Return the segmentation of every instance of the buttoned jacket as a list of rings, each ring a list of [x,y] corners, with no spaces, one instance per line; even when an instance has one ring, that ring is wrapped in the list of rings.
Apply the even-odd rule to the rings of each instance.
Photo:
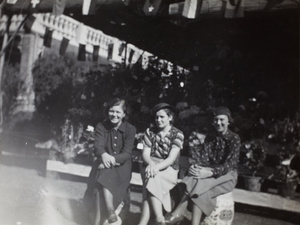
[[[109,120],[105,120],[97,125],[95,133],[95,148],[96,154],[99,158],[105,152],[115,157],[116,163],[122,164],[128,160],[131,160],[131,154],[134,144],[136,129],[135,127],[126,121],[123,121],[120,126],[116,130],[112,125]]]

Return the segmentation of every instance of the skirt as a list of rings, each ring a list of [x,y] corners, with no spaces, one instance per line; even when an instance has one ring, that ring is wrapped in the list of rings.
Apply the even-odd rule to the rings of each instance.
[[[143,180],[143,196],[145,200],[146,195],[146,191],[150,192],[153,196],[157,198],[162,204],[162,205],[167,212],[170,212],[172,208],[170,192],[170,190],[174,188],[177,183],[178,175],[178,170],[176,170],[172,167],[170,166],[165,169],[161,171],[160,171],[152,178],[153,177],[145,179],[145,168],[144,166],[142,174]],[[150,158],[154,161],[157,162],[163,161],[163,159],[160,159],[153,157]]]
[[[131,161],[127,161],[121,166],[109,169],[98,169],[100,162],[99,160],[95,160],[93,164],[88,180],[87,189],[85,193],[84,198],[87,202],[91,200],[94,201],[94,195],[97,188],[101,192],[103,187],[107,188],[111,192],[113,196],[113,201],[115,209],[122,201],[127,200],[128,196],[128,189],[130,184],[131,174]]]
[[[217,178],[212,178],[198,179],[189,176],[185,177],[182,181],[186,186],[186,193],[191,199],[196,206],[198,206],[205,215],[210,215],[216,206],[216,197],[222,194],[230,192],[233,190],[237,182],[237,172],[231,171],[226,174]]]

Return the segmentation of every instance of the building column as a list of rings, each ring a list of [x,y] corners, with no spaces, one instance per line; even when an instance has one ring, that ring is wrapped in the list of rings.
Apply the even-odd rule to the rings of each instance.
[[[20,112],[27,112],[31,113],[35,111],[35,106],[34,102],[35,98],[35,95],[33,87],[33,81],[32,68],[34,64],[35,58],[36,60],[37,47],[38,39],[37,41],[38,36],[34,34],[24,34],[22,40],[22,44],[21,42],[22,48],[20,70],[20,80],[22,81],[22,85],[19,91],[19,93],[17,99],[17,103],[15,108],[12,114],[16,114]]]

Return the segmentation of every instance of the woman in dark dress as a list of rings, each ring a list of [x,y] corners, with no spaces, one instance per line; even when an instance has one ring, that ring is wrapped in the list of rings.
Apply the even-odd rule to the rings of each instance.
[[[97,207],[95,225],[100,223],[103,219],[101,215],[104,209],[100,207],[104,204],[109,217],[107,217],[108,223],[112,223],[117,222],[118,218],[115,212],[116,207],[123,201],[130,183],[131,175],[131,169],[132,165],[131,160],[131,154],[134,144],[136,128],[125,120],[128,115],[128,106],[124,100],[116,98],[108,102],[106,111],[107,119],[97,125],[95,132],[95,151],[97,158],[90,175],[90,179],[96,179],[95,182],[97,189]]]

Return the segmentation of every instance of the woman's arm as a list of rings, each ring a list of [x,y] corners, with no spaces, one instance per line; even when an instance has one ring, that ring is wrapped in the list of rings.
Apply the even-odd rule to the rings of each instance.
[[[218,164],[212,165],[211,166],[213,169],[214,177],[218,177],[227,173],[232,170],[236,169],[237,168],[238,160],[239,160],[240,146],[241,144],[240,139],[238,135],[234,135],[232,140],[230,140],[229,146],[228,150],[230,151],[224,154],[228,154],[222,164]]]
[[[192,176],[197,179],[201,179],[202,177],[202,179],[212,177],[214,175],[213,170],[212,168],[208,167],[203,167],[196,165],[191,165],[188,172],[189,176]]]
[[[156,164],[155,162],[151,160],[151,155],[150,157],[151,152],[151,148],[144,146],[143,152],[142,154],[142,158],[145,164],[146,162],[147,166],[145,169],[145,174],[146,178],[153,177],[159,172],[158,167],[157,169]]]
[[[95,135],[95,148],[97,157],[101,157],[102,162],[105,167],[108,168],[109,168],[115,165],[115,158],[106,152],[105,147],[106,139],[104,135],[104,129],[102,124],[100,123],[99,123],[96,128]]]
[[[174,163],[178,156],[180,152],[180,148],[176,147],[172,148],[167,158],[164,160],[158,163],[155,163],[155,162],[151,160],[150,153],[151,150],[149,149],[144,150],[143,154],[143,158],[144,160],[148,165],[145,170],[146,176],[147,177],[154,177],[159,171],[164,169],[168,167]]]
[[[149,147],[144,146],[144,148],[142,154],[142,158],[144,162],[148,165],[152,164],[156,164],[151,160],[150,154],[151,152],[151,148]]]
[[[207,164],[209,161],[208,153],[205,153],[204,144],[206,135],[193,131],[189,137],[189,160],[190,164],[191,164],[189,168],[188,175],[198,179],[212,177],[213,175],[213,169],[209,167],[208,166]]]
[[[150,155],[151,157],[151,150],[152,144],[150,136],[150,129],[148,128],[145,132],[143,138],[143,146],[144,146],[142,154],[142,158],[143,160],[147,165],[154,164],[153,160],[152,162]]]
[[[200,159],[201,153],[203,150],[203,144],[205,139],[205,135],[197,132],[195,131],[194,131],[190,134],[188,143],[189,149],[189,161],[190,165],[196,164],[200,163]]]
[[[162,161],[157,164],[156,165],[156,166],[159,171],[164,169],[172,165],[175,161],[179,155],[180,151],[180,148],[174,146],[171,150],[168,156],[165,160]]]
[[[103,126],[100,122],[99,124],[97,124],[95,132],[95,152],[97,157],[101,157],[102,154],[106,152],[105,149],[105,140]]]

